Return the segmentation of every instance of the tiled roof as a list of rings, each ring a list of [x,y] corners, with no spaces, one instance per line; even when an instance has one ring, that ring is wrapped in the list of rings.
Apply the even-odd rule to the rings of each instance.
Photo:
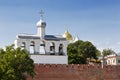
[[[40,39],[40,37],[35,35],[17,35],[17,38],[28,39]]]
[[[66,40],[66,38],[65,38],[60,35],[45,35],[44,39],[47,40],[56,40],[57,41],[62,40]]]
[[[46,40],[55,40],[56,41],[65,40],[67,39],[61,36],[63,35],[45,35],[44,38]],[[40,39],[40,37],[36,35],[32,35],[24,34],[20,34],[16,36],[18,37],[16,38],[27,39]]]

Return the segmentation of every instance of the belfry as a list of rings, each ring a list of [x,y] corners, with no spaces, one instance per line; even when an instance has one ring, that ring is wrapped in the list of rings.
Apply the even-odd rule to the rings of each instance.
[[[37,27],[37,34],[30,35],[26,34],[19,34],[16,36],[15,45],[16,49],[18,47],[20,47],[27,50],[30,55],[30,56],[34,61],[34,63],[43,64],[68,64],[67,48],[67,46],[69,43],[69,41],[65,39],[67,38],[63,37],[63,35],[49,35],[45,33],[46,26],[46,22],[44,21],[43,20],[43,14],[41,14],[41,18],[40,19],[37,23],[36,25]]]

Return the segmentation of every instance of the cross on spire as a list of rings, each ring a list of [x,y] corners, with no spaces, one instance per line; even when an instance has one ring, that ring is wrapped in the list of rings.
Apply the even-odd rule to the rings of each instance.
[[[42,20],[43,18],[43,14],[45,13],[41,10],[39,13],[41,18]]]

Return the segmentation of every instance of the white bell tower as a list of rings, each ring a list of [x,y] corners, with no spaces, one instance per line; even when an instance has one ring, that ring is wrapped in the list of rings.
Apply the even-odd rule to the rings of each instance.
[[[43,21],[43,12],[41,10],[40,14],[41,18],[40,19],[37,23],[36,25],[37,27],[37,35],[41,37],[43,39],[45,35],[45,32],[46,22]]]

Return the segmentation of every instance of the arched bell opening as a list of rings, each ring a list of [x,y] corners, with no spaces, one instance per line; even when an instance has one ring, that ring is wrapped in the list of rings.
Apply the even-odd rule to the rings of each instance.
[[[53,42],[51,43],[50,44],[50,55],[55,55],[55,43]]]

